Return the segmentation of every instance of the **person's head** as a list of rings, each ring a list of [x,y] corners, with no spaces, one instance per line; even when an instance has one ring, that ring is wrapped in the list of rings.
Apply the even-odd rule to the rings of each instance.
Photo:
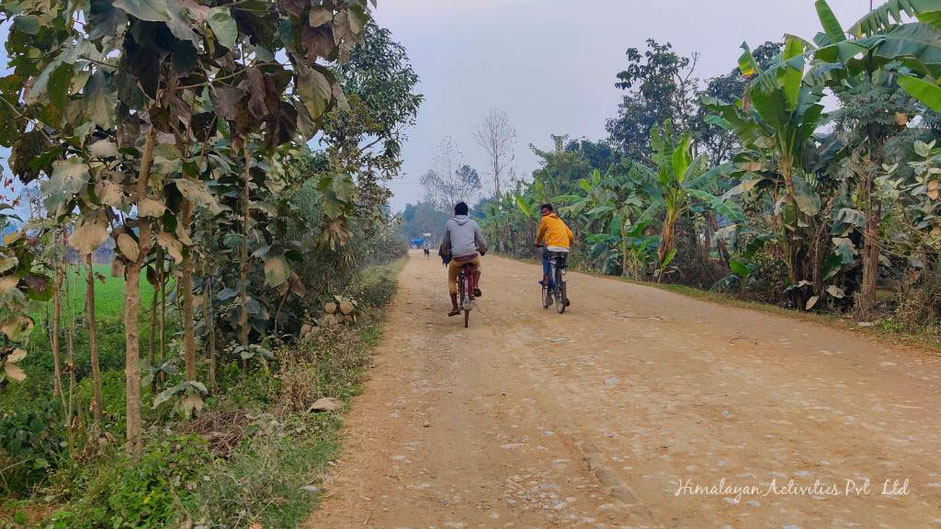
[[[468,205],[463,201],[456,204],[454,208],[455,215],[467,215],[469,210]]]
[[[552,205],[548,203],[544,204],[542,204],[540,208],[542,216],[546,216],[551,215],[554,211],[554,209]]]

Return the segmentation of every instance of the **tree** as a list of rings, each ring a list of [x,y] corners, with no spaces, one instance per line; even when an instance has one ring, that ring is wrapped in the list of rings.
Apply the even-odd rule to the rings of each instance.
[[[619,106],[618,118],[608,120],[606,127],[611,142],[621,154],[631,160],[650,163],[652,151],[649,142],[651,129],[668,121],[681,130],[687,130],[694,111],[695,91],[697,80],[693,77],[699,57],[695,52],[690,58],[676,54],[670,43],[660,44],[652,39],[647,39],[648,50],[642,54],[638,48],[629,48],[626,53],[628,60],[628,67],[617,74],[616,87],[626,91]]]
[[[508,167],[516,157],[513,153],[516,139],[516,131],[510,122],[505,111],[494,109],[484,116],[478,127],[474,132],[474,138],[487,155],[489,160],[489,169],[493,184],[493,196],[499,196],[502,191],[502,183]]]
[[[657,168],[653,171],[639,164],[634,165],[635,170],[650,175],[645,179],[655,185],[646,187],[650,205],[641,217],[642,221],[651,218],[655,211],[662,209],[664,213],[657,253],[658,261],[658,281],[662,281],[666,267],[670,264],[676,252],[675,233],[678,219],[690,211],[695,200],[701,202],[708,210],[717,212],[733,221],[743,220],[741,213],[722,199],[713,195],[710,188],[720,174],[727,169],[723,165],[708,170],[708,156],[703,153],[693,157],[691,133],[685,132],[677,139],[672,135],[670,124],[666,123],[662,128],[655,128],[652,132],[651,143],[655,150],[654,159]]]
[[[450,216],[447,210],[442,210],[432,203],[423,201],[416,204],[407,204],[405,210],[399,215],[402,221],[399,227],[399,232],[404,238],[409,239],[419,237],[424,233],[429,233],[438,234]]]
[[[695,113],[690,122],[690,129],[693,133],[693,142],[695,151],[708,153],[712,165],[718,165],[729,161],[740,145],[735,134],[709,122],[710,110],[701,104],[697,104]],[[732,101],[741,97],[744,93],[748,79],[737,68],[728,73],[709,79],[704,87],[697,92],[697,99],[710,98],[725,101]],[[780,53],[783,44],[769,41],[755,48],[751,53],[760,67],[765,68],[771,65]]]
[[[127,451],[136,457],[141,444],[138,316],[140,272],[147,266],[152,250],[159,246],[183,266],[184,324],[188,377],[195,377],[195,348],[192,338],[192,290],[186,276],[192,271],[190,225],[193,205],[210,206],[216,200],[201,181],[220,169],[241,171],[243,234],[240,277],[243,315],[247,313],[247,250],[250,227],[250,190],[258,164],[252,153],[267,154],[298,136],[305,142],[317,132],[322,115],[344,100],[333,73],[317,60],[335,61],[347,57],[369,17],[367,0],[310,5],[303,3],[236,3],[211,7],[197,3],[162,0],[155,2],[94,2],[80,6],[38,3],[2,7],[14,19],[7,47],[15,73],[2,88],[0,144],[11,146],[28,127],[39,132],[28,145],[13,150],[18,164],[39,157],[38,170],[50,176],[44,187],[48,208],[59,222],[78,207],[78,229],[89,244],[114,236],[119,251],[118,264],[125,272],[126,404]],[[227,135],[227,144],[208,155],[210,138]],[[74,24],[75,9],[81,9],[83,24]],[[243,318],[243,342],[247,341],[247,323]]]
[[[338,65],[335,69],[337,77],[349,104],[348,108],[338,106],[326,116],[321,143],[327,146],[326,155],[335,170],[355,174],[359,190],[357,201],[361,212],[378,212],[380,206],[386,203],[390,193],[381,183],[396,176],[401,168],[401,146],[406,138],[405,129],[414,124],[423,96],[413,92],[419,78],[411,66],[405,47],[393,40],[391,32],[372,23],[365,26],[363,42],[352,49],[349,60]]]
[[[449,211],[458,201],[471,202],[476,197],[481,188],[479,173],[463,162],[463,156],[452,138],[446,136],[439,145],[434,164],[434,168],[425,173],[421,178],[421,184],[427,198],[442,210]]]
[[[540,159],[540,167],[533,171],[533,183],[539,185],[549,197],[557,195],[570,194],[578,184],[579,180],[587,178],[594,168],[590,162],[585,158],[584,153],[570,142],[567,136],[552,135],[553,149],[545,151],[530,144],[530,148]]]
[[[823,119],[822,86],[814,82],[816,78],[812,70],[804,70],[806,42],[796,37],[788,36],[780,60],[765,71],[758,65],[748,46],[744,45],[740,63],[743,75],[756,76],[756,81],[749,83],[744,96],[749,106],[740,101],[730,105],[704,97],[703,105],[719,113],[712,122],[736,133],[744,151],[734,157],[741,175],[751,177],[749,182],[738,187],[740,191],[760,185],[770,191],[780,248],[788,267],[794,305],[802,310],[810,296],[801,294],[810,286],[819,293],[822,284],[819,271],[820,259],[811,242],[818,238],[815,218],[821,210],[821,198],[808,183],[812,154],[816,147],[812,137]],[[770,71],[780,71],[780,75],[766,77],[773,83],[769,89],[757,80]],[[780,69],[781,64],[791,65]]]

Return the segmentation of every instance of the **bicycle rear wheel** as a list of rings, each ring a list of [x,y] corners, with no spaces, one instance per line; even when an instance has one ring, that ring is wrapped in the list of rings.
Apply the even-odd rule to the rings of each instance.
[[[566,285],[561,271],[557,270],[556,275],[556,283],[555,287],[556,301],[556,308],[559,314],[564,313],[566,306],[567,296]]]
[[[467,328],[469,327],[469,318],[470,310],[466,309],[462,312],[464,312],[464,327]]]

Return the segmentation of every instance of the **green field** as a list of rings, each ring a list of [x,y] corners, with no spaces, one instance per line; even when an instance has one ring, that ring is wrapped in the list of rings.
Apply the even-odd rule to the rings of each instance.
[[[47,398],[52,388],[53,357],[49,336],[49,325],[53,316],[54,305],[52,300],[36,304],[32,312],[36,325],[27,344],[27,357],[21,364],[27,374],[27,380],[22,384],[9,387],[0,397],[0,413],[11,410],[28,399]],[[100,367],[103,373],[111,370],[122,371],[124,365],[125,343],[123,327],[124,277],[112,277],[108,265],[96,265],[95,299],[98,331]],[[61,318],[60,361],[64,366],[67,353],[67,330],[71,321],[74,328],[73,341],[76,377],[81,388],[83,379],[90,375],[90,353],[85,305],[86,297],[86,267],[77,265],[70,266],[63,288],[64,293]],[[141,356],[146,359],[149,352],[150,336],[150,311],[155,289],[145,280],[141,282],[139,324]],[[166,340],[170,341],[178,328],[178,314],[174,306],[175,299],[172,281],[167,290]],[[155,344],[159,351],[159,336],[155,336]],[[67,385],[67,377],[63,376],[63,383]]]

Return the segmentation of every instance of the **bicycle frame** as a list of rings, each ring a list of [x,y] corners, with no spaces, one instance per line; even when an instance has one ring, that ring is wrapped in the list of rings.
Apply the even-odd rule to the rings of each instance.
[[[464,312],[465,320],[465,327],[468,327],[469,321],[469,313],[472,308],[475,301],[475,297],[474,292],[476,288],[477,275],[474,266],[468,263],[461,266],[458,278],[458,289],[460,304]]]
[[[554,302],[559,313],[563,313],[567,304],[567,289],[564,276],[566,255],[563,253],[552,252],[548,257],[550,272],[545,286],[543,286],[542,301],[543,307],[547,308]]]

